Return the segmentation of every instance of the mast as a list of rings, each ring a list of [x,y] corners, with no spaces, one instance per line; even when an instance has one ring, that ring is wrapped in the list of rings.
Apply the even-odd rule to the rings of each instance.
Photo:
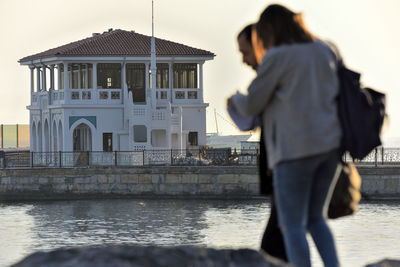
[[[151,105],[154,110],[156,107],[156,70],[157,72],[156,65],[156,55],[155,46],[154,27],[154,0],[152,0],[152,28],[151,47],[151,63],[150,67],[151,75],[151,85],[152,83],[151,90]]]
[[[217,135],[219,135],[218,125],[217,121],[217,117],[216,114],[217,116],[216,110],[214,107],[214,114],[216,126]]]

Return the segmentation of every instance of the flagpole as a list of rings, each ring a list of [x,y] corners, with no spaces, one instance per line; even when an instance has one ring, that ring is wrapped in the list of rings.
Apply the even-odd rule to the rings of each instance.
[[[154,0],[152,0],[152,28],[151,47],[151,63],[150,67],[151,73],[151,80],[152,84],[151,89],[151,102],[152,108],[156,108],[156,60],[155,42],[154,31]]]

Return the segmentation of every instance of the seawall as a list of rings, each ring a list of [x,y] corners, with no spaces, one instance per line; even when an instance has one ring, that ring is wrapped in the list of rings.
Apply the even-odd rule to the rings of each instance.
[[[180,167],[172,166],[144,166],[146,167],[122,168],[107,168],[23,169],[6,169],[0,170],[0,201],[8,201],[64,199],[109,198],[136,197],[162,197],[225,198],[253,198],[260,197],[259,190],[258,169],[254,166],[184,166]],[[357,167],[363,179],[362,186],[362,192],[365,198],[377,199],[386,198],[400,199],[400,167],[363,167]]]

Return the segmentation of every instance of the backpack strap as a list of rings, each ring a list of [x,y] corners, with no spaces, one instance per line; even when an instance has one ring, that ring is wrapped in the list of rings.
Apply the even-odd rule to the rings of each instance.
[[[328,46],[335,57],[337,61],[339,67],[340,66],[344,66],[344,63],[343,58],[336,44],[329,40],[324,40],[323,42]]]

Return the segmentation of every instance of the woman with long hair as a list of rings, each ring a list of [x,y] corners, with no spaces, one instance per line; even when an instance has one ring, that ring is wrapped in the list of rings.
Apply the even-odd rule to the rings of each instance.
[[[326,222],[326,207],[339,171],[339,150],[341,131],[337,110],[338,80],[336,72],[336,58],[327,45],[315,37],[305,26],[301,14],[296,13],[281,5],[270,5],[262,12],[253,34],[253,43],[259,65],[257,76],[249,86],[247,95],[237,94],[228,99],[228,105],[232,105],[242,115],[262,115],[268,159],[268,164],[274,173],[274,197],[277,207],[279,224],[283,234],[289,262],[297,266],[311,266],[309,248],[305,233],[310,232],[325,266],[339,266],[338,259],[333,236]]]

